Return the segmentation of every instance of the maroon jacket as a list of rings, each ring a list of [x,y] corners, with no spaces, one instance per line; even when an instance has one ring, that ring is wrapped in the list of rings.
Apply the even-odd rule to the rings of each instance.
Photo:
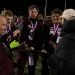
[[[24,23],[22,31],[21,40],[22,41],[26,41],[24,42],[28,43],[28,45],[32,46],[36,49],[38,50],[41,49],[42,45],[42,30],[43,22],[38,21],[38,20],[35,20],[29,19],[28,18],[24,20]],[[31,21],[35,23],[37,21],[37,24],[33,34],[33,40],[32,41],[28,39],[30,38],[28,37],[30,34],[31,28],[32,26]]]
[[[2,41],[1,43],[0,41],[0,75],[12,75],[13,73],[13,68],[11,59],[9,59],[7,54],[5,50],[5,48]]]
[[[44,27],[43,31],[44,29],[43,34],[44,47],[47,51],[48,52],[52,54],[54,52],[54,48],[53,45],[48,41],[51,41],[55,43],[56,43],[57,37],[59,36],[58,32],[59,33],[62,27],[61,23],[57,28],[57,24],[56,27],[57,31],[54,35],[54,31],[55,32],[53,24],[45,24]]]

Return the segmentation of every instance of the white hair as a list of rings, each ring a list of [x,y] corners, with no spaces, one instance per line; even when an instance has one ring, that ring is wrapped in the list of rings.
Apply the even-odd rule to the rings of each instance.
[[[67,20],[75,19],[75,10],[73,9],[68,9],[64,10],[64,12],[62,14],[62,18],[65,18]]]

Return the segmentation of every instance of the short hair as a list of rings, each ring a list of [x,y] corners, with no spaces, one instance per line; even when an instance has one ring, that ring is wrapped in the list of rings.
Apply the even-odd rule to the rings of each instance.
[[[28,11],[34,9],[35,7],[38,12],[39,12],[39,10],[38,6],[34,5],[30,5],[28,9]]]
[[[75,10],[73,9],[68,9],[64,10],[64,12],[62,14],[62,18],[66,19],[67,20],[75,19]]]
[[[55,9],[51,11],[51,16],[53,14],[57,14],[62,15],[62,11],[59,9]]]
[[[6,16],[13,16],[13,12],[10,10],[3,10],[1,13],[1,15]]]

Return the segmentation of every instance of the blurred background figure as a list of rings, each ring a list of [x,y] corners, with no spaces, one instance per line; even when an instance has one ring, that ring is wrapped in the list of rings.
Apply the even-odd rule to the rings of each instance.
[[[38,20],[43,20],[43,15],[41,14],[38,15]]]

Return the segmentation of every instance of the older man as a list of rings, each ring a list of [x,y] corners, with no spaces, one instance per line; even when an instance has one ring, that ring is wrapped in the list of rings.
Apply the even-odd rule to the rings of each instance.
[[[12,62],[10,58],[8,58],[8,54],[5,48],[6,46],[2,40],[1,35],[2,35],[4,30],[5,30],[7,23],[6,18],[4,16],[0,16],[0,75],[12,75],[13,73],[12,66],[13,68],[12,63]]]
[[[58,67],[57,64],[54,68],[57,66],[56,73],[55,75],[75,75],[75,10],[73,9],[67,9],[63,12],[62,17],[62,23],[64,24],[62,29],[61,32],[61,37],[62,37],[59,42],[56,49],[54,59],[55,57],[56,63],[57,61]]]

